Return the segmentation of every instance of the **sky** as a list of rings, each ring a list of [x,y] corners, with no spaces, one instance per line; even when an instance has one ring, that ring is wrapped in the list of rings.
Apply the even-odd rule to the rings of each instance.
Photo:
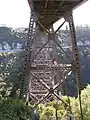
[[[0,25],[4,25],[9,27],[9,26],[13,28],[26,27],[28,27],[29,23],[30,13],[30,8],[29,8],[27,0],[0,0]],[[87,0],[89,1],[85,3],[79,7],[75,10],[74,11],[73,13],[74,17],[74,21],[75,25],[83,25],[87,24],[90,25],[90,0]]]

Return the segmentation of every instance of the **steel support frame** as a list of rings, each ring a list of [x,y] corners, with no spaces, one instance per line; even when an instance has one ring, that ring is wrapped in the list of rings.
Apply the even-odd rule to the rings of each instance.
[[[67,103],[64,102],[57,93],[57,91],[56,93],[58,87],[64,83],[62,82],[65,82],[72,72],[74,70],[76,74],[77,80],[76,78],[77,82],[78,90],[79,94],[81,94],[81,79],[80,72],[79,61],[77,45],[76,39],[75,30],[74,26],[72,13],[70,13],[65,16],[65,20],[55,32],[52,30],[51,32],[48,30],[44,28],[44,27],[38,20],[34,21],[33,21],[33,25],[34,23],[38,23],[47,34],[55,35],[62,26],[64,25],[65,21],[68,21],[70,29],[72,41],[72,45],[73,51],[72,49],[73,55],[73,62],[71,59],[69,55],[68,57],[68,55],[59,44],[54,38],[51,40],[50,39],[42,46],[41,47],[37,53],[33,56],[33,59],[30,58],[32,49],[31,47],[34,39],[35,31],[33,31],[33,26],[32,24],[31,26],[31,23],[32,21],[30,21],[28,36],[27,44],[26,49],[26,56],[24,69],[25,75],[24,73],[22,85],[24,86],[25,83],[27,89],[24,88],[26,87],[22,87],[23,91],[21,92],[21,96],[25,94],[25,89],[27,93],[29,93],[29,95],[27,94],[29,97],[26,97],[29,98],[31,96],[31,98],[36,99],[34,100],[38,100],[38,99],[35,95],[31,93],[30,88],[32,86],[29,86],[29,82],[31,82],[29,77],[31,76],[35,79],[41,84],[39,85],[43,85],[43,86],[47,91],[46,95],[43,97],[38,101],[37,101],[36,105],[37,105],[43,101],[45,101],[46,98],[47,100],[49,96],[53,95],[57,97],[57,99],[61,100],[62,102],[63,103],[68,106]],[[65,53],[67,57],[71,60],[71,69],[67,71],[66,75],[62,76],[60,81],[51,88],[43,81],[39,77],[35,76],[36,75],[32,73],[31,65],[37,55],[41,53],[39,52],[43,51],[41,50],[51,41],[54,41],[61,50]],[[36,14],[32,12],[31,16],[31,20],[33,15],[34,14]],[[25,81],[28,81],[26,85],[25,82]],[[56,69],[57,67],[60,64],[57,64]],[[67,69],[67,67],[65,64],[64,67],[66,66]],[[26,77],[27,75],[27,79],[25,79]],[[74,64],[72,64],[73,63],[74,60]],[[28,102],[29,99],[27,99]],[[81,112],[82,114],[82,109]],[[33,32],[33,35],[32,33]],[[41,69],[42,71],[42,68]],[[57,73],[57,70],[56,71]]]
[[[46,97],[48,97],[48,96],[51,93],[51,94],[54,94],[56,97],[58,96],[59,99],[62,101],[64,101],[59,98],[59,96],[54,91],[56,90],[56,88],[58,88],[63,82],[61,82],[55,85],[57,85],[52,88],[52,91],[51,88],[49,88],[49,86],[46,85],[46,83],[42,82],[42,80],[40,80],[37,78],[38,81],[40,82],[40,84],[42,84],[45,88],[48,89],[49,92],[48,92],[48,95],[47,94],[45,95],[46,96],[41,99],[37,104],[39,104],[41,101],[43,101]],[[39,50],[35,55],[31,61],[29,60],[30,64],[34,59],[40,52],[43,49],[43,47],[45,47],[48,44],[49,40]],[[52,34],[52,33],[50,33],[47,30],[45,30],[45,28],[43,27],[43,25],[41,25],[39,21],[37,21],[41,27],[49,34]],[[55,32],[56,33],[59,30],[59,28],[61,28],[62,26],[65,22],[63,23]],[[32,75],[31,71],[30,74],[35,78],[35,76],[34,75]],[[60,46],[58,45],[60,47]],[[34,97],[35,98],[35,96]],[[29,28],[30,29],[30,28]],[[54,34],[54,33],[53,33]],[[55,41],[55,40],[54,40]],[[62,50],[63,50],[63,49]],[[30,59],[30,58],[29,59]],[[30,69],[29,69],[30,70]],[[63,80],[64,81],[64,80]],[[36,98],[37,99],[37,98]],[[63,103],[64,103],[64,102]]]

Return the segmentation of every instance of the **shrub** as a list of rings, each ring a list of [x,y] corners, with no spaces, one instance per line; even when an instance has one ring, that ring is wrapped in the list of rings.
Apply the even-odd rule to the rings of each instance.
[[[7,99],[5,99],[0,101],[0,120],[27,120],[28,119],[33,120],[33,111],[30,106],[26,106],[25,104],[26,103],[20,100],[9,99],[11,98]]]

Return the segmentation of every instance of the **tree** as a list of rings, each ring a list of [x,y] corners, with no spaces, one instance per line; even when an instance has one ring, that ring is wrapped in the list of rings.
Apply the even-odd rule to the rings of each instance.
[[[20,90],[20,86],[21,88],[20,84],[23,70],[22,67],[23,69],[24,56],[24,52],[21,52],[17,53],[7,53],[1,54],[0,59],[1,57],[1,62],[0,67],[1,65],[0,69],[1,73],[1,77],[0,78],[2,82],[1,83],[1,96],[3,97],[7,96],[6,97],[10,95],[10,97],[12,97],[16,98],[17,94]],[[3,61],[2,59],[3,57]]]
[[[8,99],[1,100],[0,103],[0,120],[25,120],[29,119],[34,120],[33,117],[33,111],[31,107],[30,106],[26,106],[24,101],[15,99],[8,98]]]
[[[82,102],[83,114],[84,120],[90,120],[90,85],[86,85],[88,86],[83,90],[82,89],[81,99],[82,97]],[[79,106],[79,99],[77,98],[74,102],[74,104],[72,106],[73,112],[76,119],[77,120],[81,120],[81,118]]]

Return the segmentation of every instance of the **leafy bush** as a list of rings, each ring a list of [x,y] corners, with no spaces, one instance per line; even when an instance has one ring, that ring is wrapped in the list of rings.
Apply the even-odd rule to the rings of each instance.
[[[40,104],[39,107],[40,116],[40,120],[56,120],[56,101],[51,101],[53,102],[49,102],[43,105],[44,104]],[[68,119],[69,114],[68,109],[67,111],[65,107],[60,100],[59,102],[58,100],[57,112],[58,116],[58,119],[62,120],[64,120],[62,119],[67,117]],[[67,96],[64,97],[65,101],[67,100],[66,97]]]
[[[86,120],[90,120],[90,85],[89,85],[83,90],[82,91],[81,97],[82,99],[82,103],[83,115],[83,119]],[[76,119],[77,120],[81,120],[80,110],[79,105],[79,100],[78,97],[75,101],[74,99],[74,104],[72,105],[72,109],[75,117]]]
[[[33,111],[29,105],[29,107],[25,105],[25,103],[24,102],[20,100],[16,100],[12,99],[8,98],[10,99],[5,99],[0,101],[0,120],[27,120],[28,119],[33,120]]]
[[[55,117],[56,109],[55,111],[56,102],[54,101],[50,102],[49,102],[43,105],[44,104],[40,104],[39,107],[40,116],[40,120],[56,120],[56,115]],[[90,120],[90,85],[89,85],[83,90],[82,90],[81,94],[82,102],[83,116],[83,120]],[[74,116],[74,119],[77,120],[81,120],[80,107],[79,102],[79,100],[80,99],[76,98],[69,97],[71,106],[72,112]],[[69,120],[70,115],[70,111],[67,109],[66,108],[62,103],[61,101],[58,101],[58,105],[57,109],[58,119],[62,120],[67,119],[65,120]],[[64,101],[68,103],[68,97],[66,96],[64,96],[62,97]]]

